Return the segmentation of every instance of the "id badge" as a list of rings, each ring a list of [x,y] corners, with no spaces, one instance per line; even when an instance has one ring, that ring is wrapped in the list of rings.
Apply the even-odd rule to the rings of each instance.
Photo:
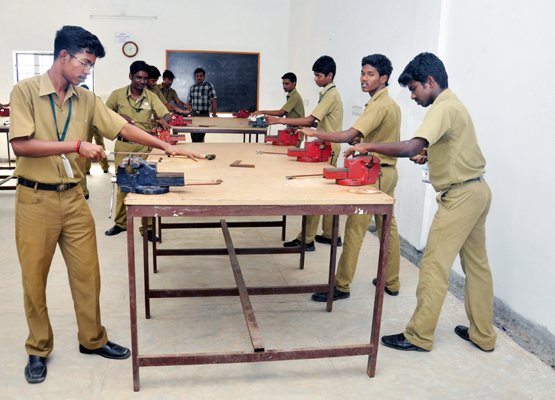
[[[66,174],[69,178],[74,178],[74,176],[72,168],[70,162],[67,158],[65,154],[61,154],[61,156],[63,164]]]

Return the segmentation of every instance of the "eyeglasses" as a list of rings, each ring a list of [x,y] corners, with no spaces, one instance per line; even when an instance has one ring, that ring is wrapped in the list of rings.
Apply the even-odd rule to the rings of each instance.
[[[82,65],[85,71],[89,71],[90,72],[94,69],[95,65],[96,64],[92,64],[87,61],[83,60],[75,55],[68,52],[69,55],[79,61]]]

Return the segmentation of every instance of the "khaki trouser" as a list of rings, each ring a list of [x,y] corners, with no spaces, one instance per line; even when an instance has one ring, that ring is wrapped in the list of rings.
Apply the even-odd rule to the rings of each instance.
[[[127,229],[127,224],[126,208],[124,202],[127,193],[121,192],[121,191],[118,185],[114,223],[122,229]],[[118,153],[133,152],[145,153],[150,151],[151,149],[147,146],[135,143],[130,143],[117,140],[114,147],[114,152]],[[125,154],[115,154],[114,162],[116,173],[119,166],[127,155]],[[148,156],[146,155],[137,155],[146,160]],[[152,221],[149,217],[148,227],[152,226]]]
[[[453,186],[437,195],[438,208],[431,227],[425,251],[422,259],[417,290],[417,306],[404,332],[405,337],[412,343],[427,350],[431,350],[435,331],[444,299],[448,290],[448,276],[457,254],[459,253],[463,270],[466,276],[465,295],[465,309],[470,323],[469,330],[470,339],[485,351],[495,348],[496,334],[492,324],[493,314],[493,284],[486,251],[485,223],[491,202],[491,191],[484,179]]]
[[[79,186],[64,192],[36,190],[18,185],[16,192],[16,243],[22,274],[24,304],[29,331],[25,346],[28,354],[46,357],[51,353],[54,344],[52,328],[49,319],[46,301],[46,293],[47,278],[54,253],[58,244],[65,260],[78,328],[78,342],[84,346],[92,349],[102,347],[108,340],[105,328],[101,324],[99,301],[100,279],[94,220]]]
[[[370,222],[372,218],[371,214],[366,215],[348,215],[346,222],[342,253],[338,265],[336,276],[335,286],[342,292],[350,292],[350,285],[354,278],[359,257],[360,250]],[[393,216],[391,223],[388,252],[386,276],[386,287],[392,291],[398,291],[400,288],[399,271],[400,267],[400,242],[395,217]],[[381,191],[393,197],[398,178],[396,167],[390,167],[382,167],[381,174],[381,182],[376,182],[372,187],[378,188],[378,184]],[[374,215],[379,237],[381,237],[381,232],[383,216],[379,215]]]

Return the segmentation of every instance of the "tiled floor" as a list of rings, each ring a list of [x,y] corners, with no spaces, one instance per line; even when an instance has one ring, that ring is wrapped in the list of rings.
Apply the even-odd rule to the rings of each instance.
[[[23,375],[26,358],[24,347],[27,328],[22,308],[22,292],[14,236],[14,192],[0,192],[0,237],[3,249],[0,265],[2,273],[0,326],[2,361],[0,372],[0,399],[372,399],[555,399],[555,372],[500,331],[495,352],[487,355],[453,334],[454,325],[467,323],[463,304],[451,295],[447,296],[435,337],[434,350],[429,353],[400,352],[380,346],[376,376],[368,379],[366,372],[367,357],[358,357],[244,364],[141,368],[141,391],[133,392],[130,360],[116,361],[80,354],[77,349],[76,328],[64,264],[59,252],[55,257],[50,273],[48,289],[49,310],[55,335],[55,350],[49,358],[47,380],[39,385],[27,385]],[[336,302],[332,313],[327,313],[322,304],[312,302],[309,295],[253,296],[252,301],[267,348],[304,347],[365,342],[369,339],[371,308],[374,291],[371,280],[375,273],[378,241],[369,234],[365,240],[351,298]],[[145,321],[141,290],[142,274],[138,274],[138,301],[141,354],[238,350],[249,350],[249,341],[238,299],[233,297],[194,299],[153,299],[152,304],[152,319]],[[109,238],[102,233],[113,224],[108,218],[110,199],[110,178],[95,165],[89,180],[91,196],[89,203],[95,215],[102,276],[102,316],[111,340],[130,346],[129,315],[125,234]],[[326,281],[328,246],[318,244],[316,253],[308,253],[305,271],[298,270],[297,257],[290,255],[258,256],[239,256],[248,285],[290,284]],[[227,257],[167,258],[160,260],[160,272],[150,280],[153,287],[200,286],[225,286],[234,284]],[[414,309],[418,269],[404,258],[401,267],[402,288],[399,297],[385,297],[381,334],[400,333]],[[218,230],[166,231],[164,245],[188,242],[221,245],[223,238]],[[281,242],[278,228],[254,229],[232,229],[232,237],[237,246],[271,242],[278,246]],[[287,239],[293,238],[299,228],[299,218],[290,218]]]

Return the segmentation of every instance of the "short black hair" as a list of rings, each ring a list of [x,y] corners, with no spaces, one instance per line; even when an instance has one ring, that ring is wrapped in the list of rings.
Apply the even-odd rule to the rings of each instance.
[[[379,76],[387,75],[388,78],[384,86],[388,86],[388,82],[392,72],[393,68],[391,62],[385,55],[379,54],[373,54],[367,56],[362,59],[361,64],[362,68],[365,65],[369,65],[377,69]]]
[[[427,77],[432,76],[442,89],[448,88],[448,75],[442,61],[435,55],[431,53],[424,52],[417,55],[405,68],[399,78],[398,81],[401,86],[407,86],[410,81],[416,81],[422,84],[426,83]]]
[[[293,72],[289,72],[285,74],[280,78],[283,79],[287,79],[291,81],[292,83],[296,83],[297,81],[297,77]]]
[[[149,71],[149,66],[146,62],[139,60],[138,61],[134,61],[130,66],[130,73],[133,75],[140,71],[145,71],[148,75]]]
[[[206,73],[204,69],[199,67],[200,68],[196,68],[194,71],[194,75],[196,75],[198,73],[203,73],[201,74],[206,75]]]
[[[151,79],[158,79],[161,75],[161,74],[158,68],[153,65],[149,65],[148,68],[148,78]]]
[[[333,58],[329,56],[325,55],[318,58],[313,65],[312,71],[316,73],[321,73],[325,75],[332,73],[333,77],[335,77],[336,71],[336,64]]]
[[[72,54],[78,53],[84,50],[89,53],[94,55],[99,58],[104,57],[106,53],[104,48],[97,36],[82,28],[77,26],[72,26],[66,25],[56,32],[54,43],[54,53],[53,55],[56,60],[61,50],[65,49]]]
[[[166,78],[173,80],[175,79],[175,76],[172,71],[168,70],[165,70],[162,75],[163,79],[167,79]]]

